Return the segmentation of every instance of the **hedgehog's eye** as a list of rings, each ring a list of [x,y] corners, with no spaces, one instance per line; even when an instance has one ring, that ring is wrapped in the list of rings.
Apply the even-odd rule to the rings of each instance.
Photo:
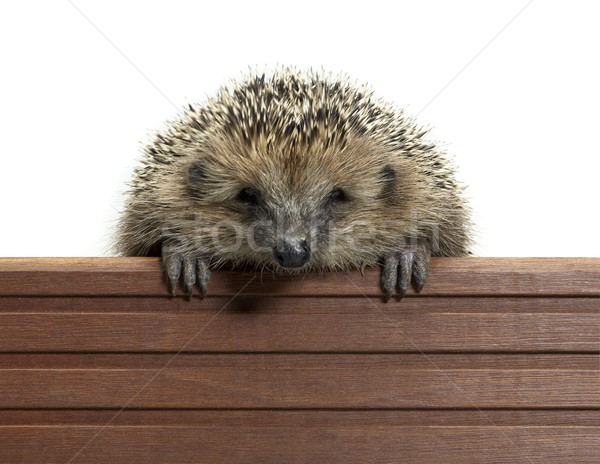
[[[259,194],[254,190],[250,188],[242,188],[238,194],[236,199],[241,202],[250,205],[257,205],[259,202]]]
[[[332,203],[338,203],[345,202],[347,201],[347,197],[345,193],[342,189],[336,189],[331,192],[328,196],[328,201]]]

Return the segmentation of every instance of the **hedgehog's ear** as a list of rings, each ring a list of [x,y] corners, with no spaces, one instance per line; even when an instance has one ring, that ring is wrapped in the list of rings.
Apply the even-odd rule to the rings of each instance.
[[[396,171],[391,165],[387,165],[379,171],[379,175],[381,180],[382,188],[380,195],[380,198],[390,201],[393,201],[395,195],[396,185]]]
[[[204,167],[201,162],[197,161],[191,164],[188,170],[188,174],[189,184],[191,189],[194,194],[200,194],[203,184],[205,184],[207,177],[205,172]]]

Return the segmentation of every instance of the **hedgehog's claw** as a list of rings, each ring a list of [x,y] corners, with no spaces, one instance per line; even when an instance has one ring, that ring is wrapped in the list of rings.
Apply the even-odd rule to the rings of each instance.
[[[196,255],[180,253],[170,253],[163,250],[162,257],[172,296],[176,296],[176,288],[180,277],[183,276],[183,281],[189,300],[192,300],[194,287],[197,283],[201,291],[201,298],[206,297],[207,291],[207,285],[210,278],[210,271],[207,262],[202,258],[200,258]]]
[[[172,255],[167,255],[163,254],[163,262],[165,267],[165,271],[169,280],[171,291],[172,297],[176,296],[177,283],[181,274],[183,261],[181,255],[174,254]]]
[[[404,251],[399,254],[399,272],[398,279],[399,295],[399,299],[403,298],[409,285],[411,280],[413,256],[411,252]]]
[[[197,258],[196,262],[197,276],[197,281],[202,294],[202,298],[205,298],[207,294],[207,285],[210,278],[210,270],[208,265],[206,261],[201,258]]]
[[[196,270],[195,259],[188,256],[183,257],[183,278],[184,282],[188,295],[189,300],[191,300],[193,295],[193,289],[196,282]]]
[[[422,289],[426,280],[428,272],[429,264],[429,256],[422,257],[417,253],[413,262],[412,271],[414,279],[416,292],[419,293]]]
[[[394,288],[398,285],[398,299],[401,300],[404,296],[412,278],[416,292],[421,292],[427,276],[430,257],[430,252],[429,247],[425,242],[419,241],[416,244],[412,244],[401,250],[393,253],[384,258],[383,270],[381,279],[383,288],[386,292],[386,302],[390,299]]]
[[[201,295],[201,299],[204,299],[207,295],[207,285],[205,284],[200,284]]]
[[[360,267],[359,269],[362,277],[364,277],[365,266],[366,266],[364,262],[361,262]]]
[[[391,298],[393,291],[397,284],[398,276],[398,257],[396,253],[390,255],[385,258],[382,273],[381,281],[384,289],[386,293],[385,301],[387,301]]]

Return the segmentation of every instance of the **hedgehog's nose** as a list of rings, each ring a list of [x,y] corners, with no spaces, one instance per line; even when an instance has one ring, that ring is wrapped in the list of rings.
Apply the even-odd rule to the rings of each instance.
[[[295,240],[289,240],[281,239],[277,241],[277,245],[273,249],[274,259],[283,267],[295,268],[303,266],[310,259],[310,248],[305,239]]]

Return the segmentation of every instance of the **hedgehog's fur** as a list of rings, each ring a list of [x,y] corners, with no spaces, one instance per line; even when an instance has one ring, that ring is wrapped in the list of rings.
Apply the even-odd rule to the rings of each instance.
[[[117,234],[117,249],[123,256],[162,255],[173,286],[182,271],[189,291],[197,278],[205,291],[209,269],[225,264],[254,266],[289,272],[274,260],[272,249],[281,233],[310,238],[311,259],[296,271],[361,269],[365,266],[384,262],[383,285],[389,295],[397,282],[403,293],[412,271],[420,288],[424,282],[429,256],[459,256],[467,254],[470,241],[468,211],[452,167],[442,151],[424,139],[426,132],[400,111],[372,97],[367,88],[353,85],[347,79],[286,69],[267,77],[253,72],[240,83],[233,83],[202,105],[191,105],[146,147],[143,165],[137,169]],[[252,222],[273,220],[253,226],[251,238],[261,249],[249,245],[247,229]],[[236,243],[235,227],[243,237]]]

